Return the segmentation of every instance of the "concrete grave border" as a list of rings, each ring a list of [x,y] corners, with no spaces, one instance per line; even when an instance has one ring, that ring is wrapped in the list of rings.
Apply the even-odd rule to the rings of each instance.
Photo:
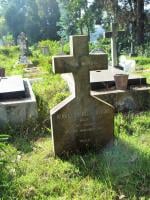
[[[12,125],[18,125],[23,123],[29,120],[33,120],[37,119],[38,114],[37,112],[37,108],[36,99],[34,93],[33,93],[31,85],[28,79],[25,78],[24,80],[26,91],[26,98],[20,99],[16,99],[5,101],[0,101],[0,128],[3,128],[8,125],[14,126]]]

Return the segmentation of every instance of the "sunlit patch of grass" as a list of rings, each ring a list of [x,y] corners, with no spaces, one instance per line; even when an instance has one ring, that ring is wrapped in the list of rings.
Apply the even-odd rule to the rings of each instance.
[[[104,200],[113,199],[148,199],[149,195],[149,189],[150,159],[149,161],[150,155],[149,144],[150,140],[149,123],[150,115],[149,111],[144,113],[123,115],[124,114],[118,114],[115,118],[115,132],[116,138],[113,146],[102,150],[98,153],[90,153],[83,155],[74,155],[67,160],[53,157],[52,142],[51,137],[47,136],[43,138],[39,138],[35,140],[31,139],[24,143],[20,143],[25,146],[19,150],[20,159],[16,166],[16,175],[11,183],[8,191],[3,193],[4,199],[14,198],[23,199],[92,199]],[[17,137],[11,145],[17,148],[19,147],[16,145]],[[24,151],[29,148],[28,141],[32,146],[32,150],[28,151]]]
[[[136,70],[150,70],[150,58],[146,57],[139,56],[137,57],[133,57],[132,60],[133,58],[136,62]]]

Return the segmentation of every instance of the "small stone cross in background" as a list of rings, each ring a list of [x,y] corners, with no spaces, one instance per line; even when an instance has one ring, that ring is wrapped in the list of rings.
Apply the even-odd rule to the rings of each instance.
[[[111,27],[112,31],[106,32],[105,31],[104,37],[107,38],[111,38],[111,55],[112,63],[112,67],[117,67],[118,65],[117,49],[118,48],[117,45],[117,38],[118,34],[122,34],[126,31],[118,31],[117,28],[117,23],[111,23]]]

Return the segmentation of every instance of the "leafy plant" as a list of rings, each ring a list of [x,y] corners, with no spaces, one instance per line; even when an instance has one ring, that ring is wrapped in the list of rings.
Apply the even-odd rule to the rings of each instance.
[[[5,160],[4,160],[2,155],[5,151],[6,145],[5,147],[5,143],[8,139],[8,135],[0,135],[0,156],[1,154],[0,161],[0,165],[4,164]]]
[[[4,185],[5,179],[5,174],[4,169],[8,161],[7,156],[6,158],[7,150],[7,145],[6,147],[5,143],[8,139],[8,135],[0,135],[0,173],[1,171],[0,176],[0,188]]]
[[[92,44],[91,42],[90,46],[90,50],[98,49],[103,51],[108,54],[109,59],[110,59],[111,53],[111,49],[110,40],[105,38],[102,39],[101,37],[95,44]]]
[[[150,55],[150,47],[149,43],[149,42],[142,45],[136,47],[136,51],[139,56],[149,57]]]
[[[136,62],[136,69],[138,70],[142,70],[147,69],[145,70],[150,69],[150,58],[148,57],[139,56],[137,57],[133,57],[132,60],[133,58]]]

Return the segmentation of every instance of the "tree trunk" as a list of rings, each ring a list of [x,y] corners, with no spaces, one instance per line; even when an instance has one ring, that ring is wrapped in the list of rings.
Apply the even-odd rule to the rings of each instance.
[[[81,24],[80,29],[80,34],[83,35],[83,28]]]
[[[137,0],[137,8],[136,12],[137,20],[136,24],[137,26],[137,30],[136,34],[137,42],[138,44],[142,44],[144,41],[144,0]]]

